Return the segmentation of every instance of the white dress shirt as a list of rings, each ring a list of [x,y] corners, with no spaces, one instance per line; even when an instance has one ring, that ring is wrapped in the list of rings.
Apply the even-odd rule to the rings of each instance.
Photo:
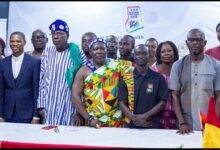
[[[15,80],[17,78],[20,71],[24,56],[24,54],[23,52],[20,56],[16,57],[12,55],[12,66],[13,76]]]

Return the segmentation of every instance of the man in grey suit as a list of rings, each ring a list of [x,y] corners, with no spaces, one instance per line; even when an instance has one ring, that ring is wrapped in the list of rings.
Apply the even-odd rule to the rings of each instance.
[[[4,122],[27,123],[38,123],[39,121],[37,109],[37,102],[39,87],[40,60],[37,59],[29,55],[24,53],[24,47],[26,42],[25,39],[25,35],[21,32],[15,31],[10,36],[10,47],[12,51],[12,55],[11,55],[0,61],[0,122]]]

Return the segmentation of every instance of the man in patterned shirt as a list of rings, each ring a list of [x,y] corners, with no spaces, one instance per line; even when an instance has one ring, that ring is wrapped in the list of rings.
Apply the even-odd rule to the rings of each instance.
[[[90,53],[92,57],[92,62],[96,69],[90,67],[90,66],[86,65],[80,68],[76,75],[73,86],[73,93],[72,98],[74,105],[79,113],[81,114],[86,121],[86,125],[94,127],[102,126],[117,127],[121,127],[123,124],[123,119],[121,111],[120,112],[117,99],[117,95],[118,83],[120,75],[122,71],[123,66],[120,66],[120,61],[118,60],[106,59],[106,53],[107,47],[106,43],[103,39],[97,38],[91,43],[90,48]]]

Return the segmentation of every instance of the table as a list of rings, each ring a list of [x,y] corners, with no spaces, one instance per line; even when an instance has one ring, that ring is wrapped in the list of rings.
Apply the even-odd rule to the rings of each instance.
[[[180,135],[176,133],[176,130],[154,129],[139,129],[117,128],[112,128],[104,127],[100,129],[96,129],[91,127],[80,126],[82,127],[70,126],[59,126],[59,133],[55,132],[53,129],[47,130],[40,129],[46,125],[39,125],[16,123],[10,123],[0,122],[0,139],[2,148],[7,147],[11,148],[12,147],[20,147],[24,146],[29,147],[51,147],[76,147],[80,148],[99,147],[108,147],[131,148],[189,148],[202,148],[202,131],[196,131],[188,135]]]

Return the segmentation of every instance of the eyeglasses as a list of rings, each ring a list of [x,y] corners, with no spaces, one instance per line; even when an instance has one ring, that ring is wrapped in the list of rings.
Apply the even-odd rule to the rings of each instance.
[[[41,40],[46,38],[46,37],[42,35],[43,36],[35,36],[31,39],[36,40]]]
[[[200,38],[188,38],[187,41],[192,43],[192,42],[196,41],[194,42],[200,43],[206,41],[204,39]]]

